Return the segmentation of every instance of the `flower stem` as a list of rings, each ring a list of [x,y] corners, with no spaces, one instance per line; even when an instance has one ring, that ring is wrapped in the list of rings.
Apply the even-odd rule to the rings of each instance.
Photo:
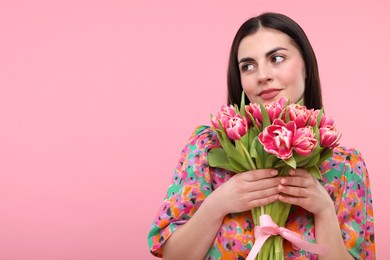
[[[248,151],[244,145],[240,140],[239,143],[240,144],[246,158],[252,169],[253,170],[257,169],[256,168],[256,167],[253,161],[251,156],[250,155]]]

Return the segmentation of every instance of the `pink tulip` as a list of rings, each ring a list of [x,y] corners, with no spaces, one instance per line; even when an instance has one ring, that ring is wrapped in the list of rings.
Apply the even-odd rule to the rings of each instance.
[[[321,146],[328,148],[333,148],[338,146],[339,145],[339,141],[341,137],[341,133],[336,130],[334,126],[328,127],[328,126],[319,129],[320,135],[320,142]]]
[[[278,101],[268,102],[265,103],[278,103],[280,106],[281,107],[283,108],[286,104],[288,100],[284,97],[281,97]]]
[[[283,107],[287,101],[286,99],[282,97],[279,101],[275,102],[266,102],[264,105],[264,106],[268,113],[270,120],[271,124],[276,118],[278,118],[280,114],[282,111]]]
[[[327,127],[331,127],[334,126],[334,120],[332,118],[328,117],[324,114],[323,113],[321,120],[321,121],[318,127],[321,128]],[[310,125],[314,127],[317,123],[317,118],[320,111],[321,110],[315,110],[313,113],[312,117],[309,124]]]
[[[307,126],[307,127],[297,129],[295,135],[293,139],[293,143],[294,149],[299,155],[306,156],[312,153],[312,152],[315,148],[317,144],[317,140],[315,137],[315,135],[311,126]]]
[[[314,110],[312,109],[308,109],[304,106],[302,106],[298,104],[291,104],[286,107],[286,108],[289,114],[289,118],[296,123],[298,129],[304,127],[310,122],[313,115]]]
[[[211,122],[212,124],[215,128],[220,129],[219,122],[220,120],[223,128],[226,129],[227,125],[229,119],[235,116],[236,114],[234,107],[232,105],[228,106],[224,104],[218,112],[217,115],[212,117]]]
[[[309,122],[308,125],[313,127],[317,125],[317,118],[320,111],[321,110],[314,110],[310,119],[309,118]]]
[[[287,124],[279,119],[275,119],[272,125],[265,128],[258,136],[259,140],[263,145],[265,150],[269,153],[276,155],[279,159],[289,159],[292,155],[292,144],[293,138],[295,134],[296,128],[295,122],[291,121]]]
[[[249,126],[252,126],[252,121],[250,117],[251,114],[258,127],[260,127],[263,120],[262,117],[262,113],[259,104],[255,103],[250,103],[250,104],[245,106],[246,116],[247,121]]]
[[[332,127],[334,126],[334,120],[332,118],[328,117],[324,114],[323,113],[319,127],[319,128]]]
[[[248,128],[247,124],[246,119],[241,116],[241,115],[238,114],[228,120],[227,126],[225,130],[229,138],[233,140],[240,140],[242,136],[244,136],[247,132]]]

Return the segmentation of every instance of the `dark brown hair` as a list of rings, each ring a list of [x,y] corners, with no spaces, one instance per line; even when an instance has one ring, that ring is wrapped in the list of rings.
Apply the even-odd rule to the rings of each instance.
[[[268,12],[249,19],[240,27],[235,36],[231,47],[229,59],[227,79],[228,87],[228,104],[240,104],[243,89],[241,85],[241,81],[239,67],[237,57],[239,45],[242,39],[247,36],[255,33],[261,28],[268,28],[277,30],[287,35],[291,38],[301,54],[305,64],[306,74],[304,96],[304,105],[309,108],[320,109],[322,106],[322,101],[321,88],[318,69],[317,60],[312,47],[303,29],[294,21],[290,18],[282,14]],[[248,105],[249,101],[246,97],[246,102]]]

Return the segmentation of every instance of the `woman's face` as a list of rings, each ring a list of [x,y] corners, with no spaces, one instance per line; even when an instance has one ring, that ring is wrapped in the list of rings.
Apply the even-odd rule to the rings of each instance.
[[[246,36],[241,40],[238,51],[238,60],[242,86],[251,103],[263,103],[267,101],[275,101],[284,97],[295,103],[300,100],[303,96],[305,85],[305,65],[302,56],[290,37],[282,32],[273,29],[265,28],[261,28],[256,33]]]

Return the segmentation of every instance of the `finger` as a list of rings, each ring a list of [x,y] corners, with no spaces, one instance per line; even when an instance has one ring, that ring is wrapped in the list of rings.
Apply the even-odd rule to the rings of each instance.
[[[273,169],[260,169],[258,170],[254,170],[242,173],[241,173],[245,181],[256,181],[262,179],[275,177],[278,173],[277,170]]]
[[[288,171],[290,172],[288,172],[290,176],[297,176],[308,177],[312,175],[306,170],[301,168],[296,168],[298,169],[292,169]]]
[[[281,178],[282,177],[276,177],[272,178],[262,179],[261,180],[249,182],[247,184],[248,191],[256,191],[263,190],[271,188],[278,188],[276,187],[280,184]]]
[[[255,200],[268,197],[275,195],[276,195],[280,192],[278,186],[275,186],[270,188],[262,190],[258,190],[250,192],[248,195],[249,200]]]
[[[307,199],[308,198],[298,197],[294,197],[281,194],[279,194],[278,199],[279,200],[285,203],[291,204],[303,207],[304,206]]]
[[[309,178],[298,176],[291,177],[285,176],[287,177],[282,177],[280,180],[280,184],[284,185],[302,187],[309,187],[310,185],[310,184],[314,181]]]
[[[308,195],[308,190],[305,188],[300,187],[292,186],[279,185],[278,188],[279,192],[286,194],[290,196],[299,197],[307,197]]]
[[[252,208],[258,207],[262,206],[267,205],[278,200],[279,196],[278,194],[264,198],[253,200],[251,201],[250,206]]]

